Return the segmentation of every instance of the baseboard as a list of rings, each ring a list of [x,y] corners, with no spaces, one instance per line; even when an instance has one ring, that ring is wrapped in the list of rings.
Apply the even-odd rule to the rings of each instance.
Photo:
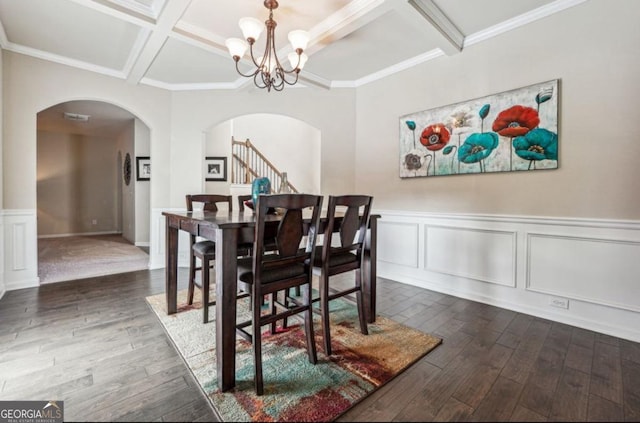
[[[89,236],[112,235],[122,235],[122,232],[116,231],[101,231],[99,232],[95,232],[73,233],[60,234],[46,235],[39,235],[37,239],[44,239],[57,238],[77,236]]]

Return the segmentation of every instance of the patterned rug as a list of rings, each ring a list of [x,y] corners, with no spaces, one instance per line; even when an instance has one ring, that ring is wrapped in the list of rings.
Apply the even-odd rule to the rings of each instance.
[[[289,319],[289,328],[273,335],[268,334],[268,326],[263,327],[263,358],[264,396],[256,396],[253,381],[254,370],[251,344],[242,338],[237,337],[236,374],[236,388],[223,393],[218,390],[215,361],[215,323],[202,324],[201,301],[197,296],[192,306],[186,305],[186,290],[178,292],[178,313],[167,316],[165,294],[147,297],[147,301],[163,325],[166,331],[220,417],[222,421],[332,421],[429,352],[441,343],[440,339],[410,328],[378,315],[375,323],[368,326],[369,335],[362,335],[359,330],[356,306],[349,301],[341,299],[331,301],[331,327],[333,354],[329,358],[323,353],[319,315],[315,316],[316,343],[318,350],[318,364],[312,365],[308,361],[304,331],[296,319]],[[247,299],[239,300],[238,319],[247,317]],[[215,319],[215,308],[211,307],[209,317]]]

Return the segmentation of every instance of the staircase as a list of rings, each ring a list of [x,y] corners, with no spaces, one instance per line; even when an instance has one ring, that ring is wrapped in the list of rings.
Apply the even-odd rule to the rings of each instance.
[[[283,173],[278,170],[247,138],[245,141],[237,141],[232,137],[231,184],[251,184],[255,178],[266,177],[271,181],[272,193],[279,189],[283,178]],[[298,193],[298,191],[287,179],[287,183],[292,193]]]

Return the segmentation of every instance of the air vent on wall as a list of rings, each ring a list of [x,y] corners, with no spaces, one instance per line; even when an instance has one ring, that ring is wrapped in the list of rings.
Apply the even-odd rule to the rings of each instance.
[[[90,116],[88,115],[79,114],[75,113],[64,112],[64,118],[68,120],[75,121],[85,122],[89,120]]]

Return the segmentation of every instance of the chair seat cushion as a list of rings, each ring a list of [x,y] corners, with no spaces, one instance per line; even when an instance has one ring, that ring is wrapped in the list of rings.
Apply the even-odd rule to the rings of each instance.
[[[343,253],[330,254],[329,259],[329,267],[333,267],[350,263],[358,261],[356,254],[349,252],[341,252]],[[317,246],[315,252],[314,263],[314,267],[322,267],[322,246]]]
[[[194,243],[192,248],[194,252],[200,255],[215,255],[215,242],[211,241],[201,241]]]
[[[271,283],[282,279],[286,279],[305,275],[305,266],[301,263],[298,264],[285,266],[271,269],[263,270],[262,275],[262,279],[263,283]],[[238,279],[242,282],[249,284],[253,284],[253,279],[252,258],[250,257],[238,259],[237,265]],[[278,255],[274,255],[273,259],[277,259]]]
[[[192,246],[194,252],[198,255],[202,256],[206,255],[215,256],[215,242],[211,241],[201,241],[196,243]],[[245,256],[250,255],[251,249],[253,244],[250,243],[246,244],[239,244],[237,252],[239,256]]]

